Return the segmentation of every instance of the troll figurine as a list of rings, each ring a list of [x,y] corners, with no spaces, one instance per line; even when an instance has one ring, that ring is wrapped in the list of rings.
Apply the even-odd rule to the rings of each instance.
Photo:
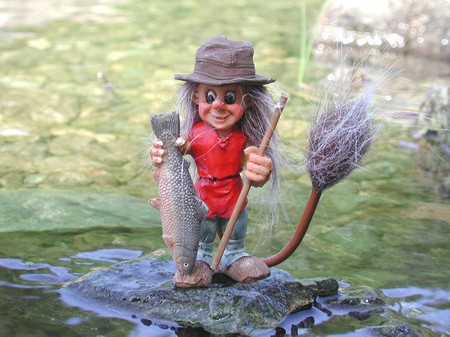
[[[253,59],[254,50],[251,43],[244,41],[231,41],[222,35],[215,36],[199,47],[196,54],[194,70],[191,74],[176,74],[174,78],[184,82],[179,89],[176,109],[183,117],[180,137],[176,141],[181,154],[189,154],[195,162],[198,176],[194,186],[199,197],[207,206],[209,211],[201,222],[196,267],[190,275],[175,275],[174,284],[178,287],[201,287],[211,283],[213,271],[209,267],[213,259],[213,251],[216,234],[224,232],[243,185],[241,173],[256,187],[261,187],[271,179],[273,193],[278,193],[279,159],[278,146],[273,145],[277,139],[273,139],[264,156],[257,155],[257,149],[270,122],[274,108],[274,103],[265,85],[276,81],[256,74]],[[271,274],[267,265],[262,259],[251,256],[245,251],[244,246],[247,229],[248,214],[245,201],[220,263],[220,270],[237,282],[247,282],[264,278]],[[153,140],[150,152],[153,164],[158,167],[165,159],[164,143],[157,138]]]

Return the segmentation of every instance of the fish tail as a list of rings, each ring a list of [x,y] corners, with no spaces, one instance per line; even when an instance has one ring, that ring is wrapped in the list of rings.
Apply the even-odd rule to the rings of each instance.
[[[168,133],[177,137],[179,136],[180,132],[180,123],[179,116],[178,112],[174,111],[169,113],[159,114],[151,116],[151,123],[154,133],[159,139],[163,133]]]

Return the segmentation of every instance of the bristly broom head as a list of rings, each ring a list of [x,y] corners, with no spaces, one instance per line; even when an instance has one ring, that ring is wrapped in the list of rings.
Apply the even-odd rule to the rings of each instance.
[[[359,90],[355,93],[353,86],[352,79],[345,80],[327,84],[322,93],[320,105],[312,121],[309,134],[309,142],[306,159],[306,167],[310,175],[314,190],[319,193],[333,186],[350,175],[353,170],[358,166],[370,147],[377,130],[373,125],[373,114],[370,110],[370,101],[377,84],[363,80]]]

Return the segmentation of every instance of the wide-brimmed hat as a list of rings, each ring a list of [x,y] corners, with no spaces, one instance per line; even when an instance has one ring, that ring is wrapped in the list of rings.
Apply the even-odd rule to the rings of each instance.
[[[217,86],[238,83],[253,85],[262,85],[271,83],[276,80],[272,78],[267,78],[256,74],[253,61],[254,49],[251,43],[244,41],[231,41],[221,34],[213,37],[197,49],[194,70],[192,74],[175,74],[174,79]]]

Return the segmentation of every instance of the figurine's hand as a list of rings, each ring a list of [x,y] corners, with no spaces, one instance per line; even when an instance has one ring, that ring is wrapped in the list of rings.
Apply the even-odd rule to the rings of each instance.
[[[258,148],[254,146],[250,146],[244,150],[245,155],[248,156],[245,173],[245,177],[251,181],[252,181],[252,186],[258,187],[262,187],[269,179],[270,174],[273,166],[272,161],[269,157],[265,156],[261,156],[257,154]]]
[[[152,146],[150,150],[150,154],[152,162],[154,166],[160,166],[158,165],[162,163],[164,153],[163,142],[156,138],[152,141]]]
[[[150,150],[151,159],[154,166],[158,166],[162,163],[165,152],[163,144],[159,139],[155,138],[152,142],[152,147]],[[175,144],[181,150],[185,144],[185,142],[184,138],[180,137],[176,139]]]

